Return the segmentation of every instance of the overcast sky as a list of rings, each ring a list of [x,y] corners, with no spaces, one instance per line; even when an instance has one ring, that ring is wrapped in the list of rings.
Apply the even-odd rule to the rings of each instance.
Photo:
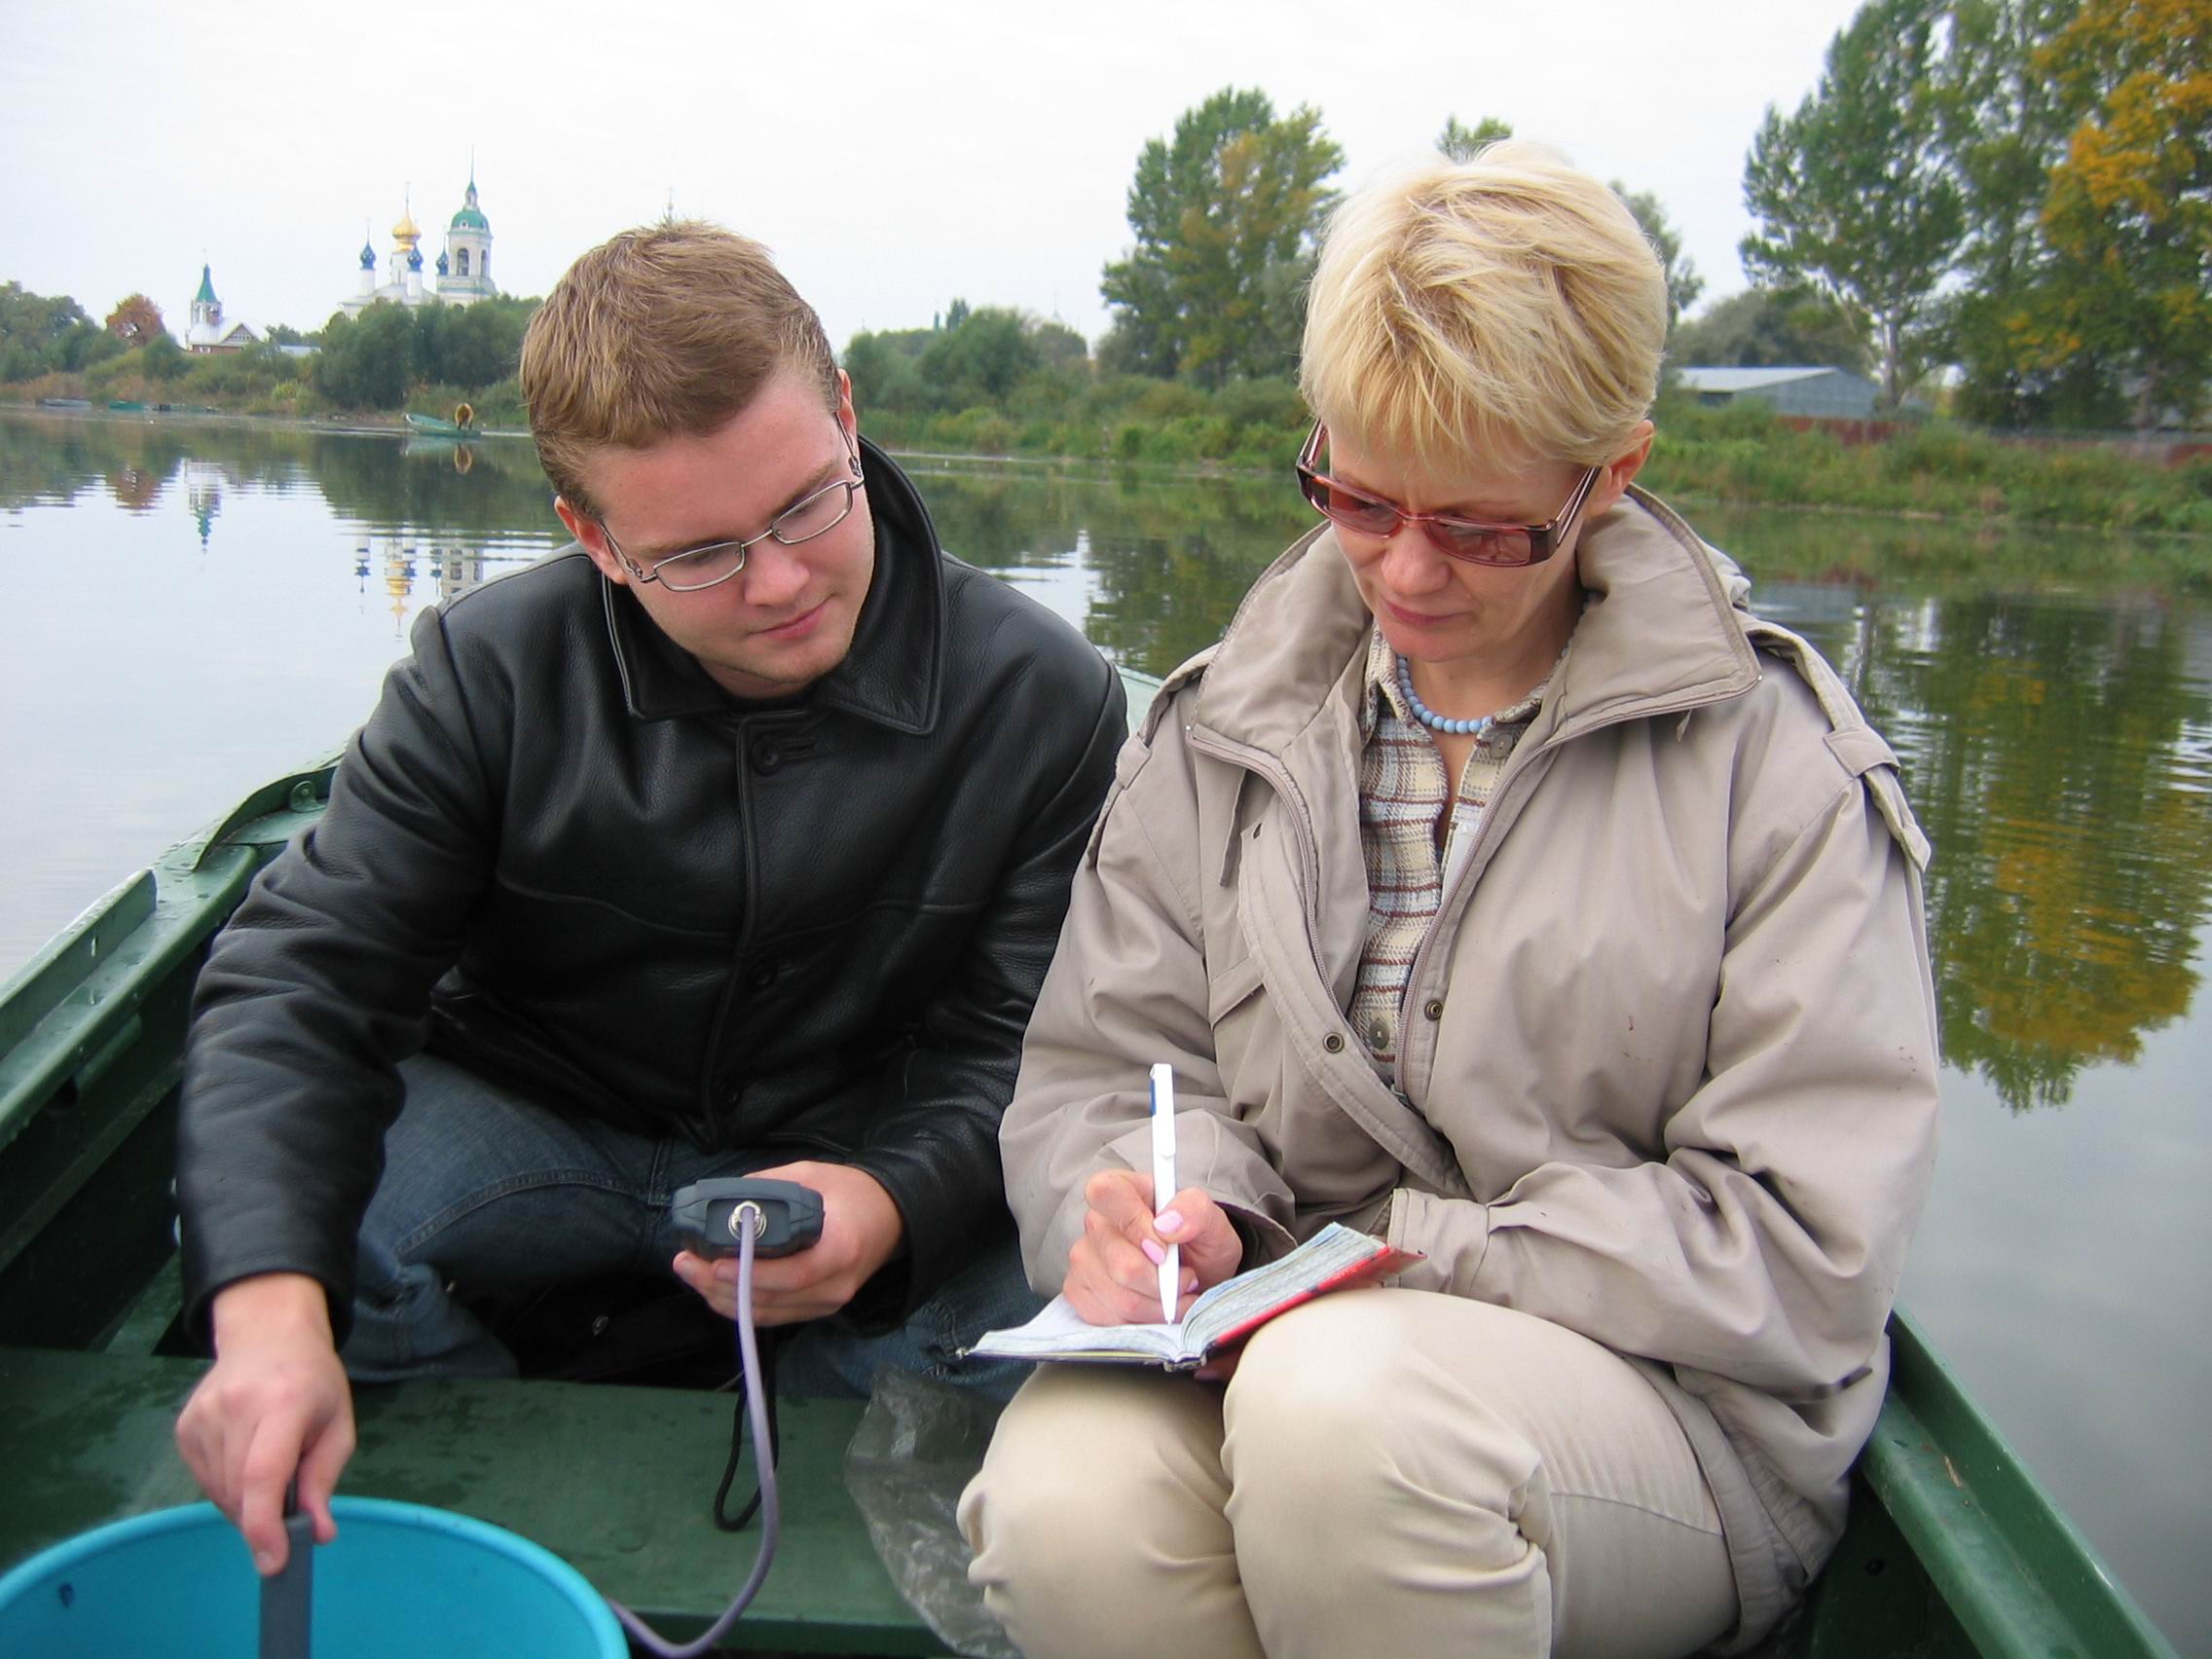
[[[1825,46],[1858,0],[1675,0],[1675,4],[1393,0],[1321,6],[1299,0],[1121,0],[1115,4],[767,5],[499,0],[399,7],[308,1],[0,0],[0,279],[75,297],[97,319],[132,289],[148,291],[180,333],[204,257],[230,320],[315,328],[355,286],[365,222],[382,258],[408,189],[431,265],[474,164],[502,290],[540,295],[582,249],[673,204],[768,242],[840,347],[856,329],[924,326],[953,296],[1057,316],[1094,340],[1106,327],[1098,272],[1128,246],[1125,196],[1140,147],[1222,86],[1259,87],[1283,110],[1311,103],[1346,156],[1342,188],[1421,156],[1447,118],[1501,117],[1599,175],[1658,193],[1714,298],[1741,289],[1742,161],[1767,103],[1792,108],[1817,81]]]

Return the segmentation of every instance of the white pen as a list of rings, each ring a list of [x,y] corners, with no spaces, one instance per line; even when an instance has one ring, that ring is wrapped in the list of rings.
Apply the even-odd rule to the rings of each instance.
[[[1154,1200],[1156,1213],[1164,1208],[1178,1190],[1175,1171],[1176,1146],[1173,1068],[1164,1062],[1150,1067]],[[1158,1270],[1163,1319],[1170,1324],[1175,1321],[1180,1280],[1179,1247],[1169,1242]]]

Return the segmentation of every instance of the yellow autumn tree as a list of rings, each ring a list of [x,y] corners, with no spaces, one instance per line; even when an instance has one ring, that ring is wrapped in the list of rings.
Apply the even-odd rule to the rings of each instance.
[[[2089,111],[2071,134],[2065,159],[2054,168],[2043,214],[2045,234],[2062,262],[2041,311],[2042,350],[2053,361],[2083,351],[2110,352],[2129,380],[2134,424],[2145,429],[2174,416],[2190,424],[2203,407],[2212,359],[2212,0],[2087,0],[2074,19],[2043,48],[2037,58],[2045,72],[2083,92]]]

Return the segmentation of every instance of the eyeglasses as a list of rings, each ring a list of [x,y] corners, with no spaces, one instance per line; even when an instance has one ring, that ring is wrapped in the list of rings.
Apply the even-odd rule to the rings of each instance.
[[[1450,513],[1415,513],[1389,500],[1333,479],[1315,470],[1315,463],[1327,436],[1324,424],[1316,423],[1295,465],[1303,495],[1316,510],[1344,529],[1384,539],[1395,535],[1402,525],[1420,525],[1429,542],[1452,559],[1492,567],[1525,567],[1551,558],[1578,516],[1603,468],[1589,468],[1554,518],[1541,524],[1498,523],[1469,519]]]
[[[608,545],[638,583],[658,581],[672,593],[697,592],[724,582],[744,571],[749,548],[770,537],[785,546],[795,546],[820,536],[838,526],[850,515],[855,496],[866,484],[861,465],[848,436],[847,449],[852,478],[835,480],[807,495],[778,515],[762,533],[750,538],[710,543],[657,559],[648,570],[622,549],[601,519],[599,527]]]

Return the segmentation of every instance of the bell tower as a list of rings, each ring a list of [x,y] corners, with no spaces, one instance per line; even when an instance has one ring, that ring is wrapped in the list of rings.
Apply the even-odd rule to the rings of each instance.
[[[440,262],[438,297],[448,303],[465,304],[498,294],[489,268],[493,238],[488,221],[481,208],[472,165],[462,206],[454,214],[447,233],[445,253]]]

